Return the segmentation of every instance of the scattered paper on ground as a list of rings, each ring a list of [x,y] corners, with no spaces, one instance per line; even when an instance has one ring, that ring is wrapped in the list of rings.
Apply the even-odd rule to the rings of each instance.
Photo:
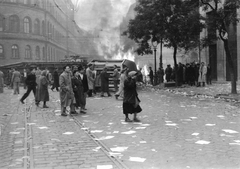
[[[108,136],[104,137],[97,138],[94,140],[105,140],[114,138],[114,136]]]
[[[205,124],[205,126],[215,126],[217,124]]]
[[[147,159],[144,158],[136,157],[131,157],[130,156],[129,161],[142,162],[143,162]]]
[[[211,142],[203,140],[200,140],[194,143],[199,144],[209,144]]]
[[[198,133],[193,133],[192,135],[196,136],[200,134]]]
[[[233,130],[227,129],[222,129],[222,131],[232,134],[235,134],[239,132]]]
[[[74,132],[66,132],[62,134],[69,135],[74,134]]]
[[[91,133],[99,133],[103,132],[103,130],[91,130]]]
[[[42,127],[37,127],[40,129],[48,129],[48,127],[44,126]]]
[[[113,148],[110,148],[112,152],[113,151],[118,152],[122,152],[128,149],[128,147],[117,147]]]
[[[131,131],[123,132],[121,133],[123,134],[133,134],[137,132],[135,131],[129,130]]]
[[[97,169],[113,169],[113,166],[111,165],[97,165]]]

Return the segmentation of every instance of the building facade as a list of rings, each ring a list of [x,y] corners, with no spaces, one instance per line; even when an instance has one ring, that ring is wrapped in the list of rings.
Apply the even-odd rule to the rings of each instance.
[[[81,30],[74,21],[74,6],[70,0],[5,0],[0,2],[0,66],[20,62],[54,62],[62,60],[67,56],[78,55],[83,52],[81,47],[83,43],[80,38],[81,34]]]

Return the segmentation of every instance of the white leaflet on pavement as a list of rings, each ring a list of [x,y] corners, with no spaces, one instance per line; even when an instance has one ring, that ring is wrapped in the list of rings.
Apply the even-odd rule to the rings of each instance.
[[[148,143],[145,141],[140,141],[140,143]]]
[[[35,125],[37,123],[27,123],[27,125]]]
[[[74,132],[66,132],[62,134],[69,135],[74,134]]]
[[[238,132],[233,130],[227,129],[222,129],[222,131],[232,134],[235,134],[240,132]]]
[[[56,110],[53,112],[57,113],[61,112],[61,110]]]
[[[239,143],[240,143],[240,140],[233,140],[234,142]]]
[[[123,134],[133,134],[137,132],[135,131],[129,130],[131,131],[123,132],[121,133]]]
[[[55,141],[62,142],[58,139],[56,139],[54,138],[50,140]]]
[[[8,134],[20,134],[20,132],[11,132]]]
[[[197,117],[189,117],[192,119],[197,119]]]
[[[99,133],[103,132],[103,130],[91,130],[91,133]]]
[[[217,124],[205,124],[205,126],[215,126]]]
[[[48,127],[44,126],[42,127],[37,127],[40,129],[48,129]]]
[[[141,124],[141,126],[150,126],[150,124]]]
[[[103,137],[97,138],[94,140],[105,140],[114,138],[114,136],[107,136]]]
[[[240,147],[240,143],[229,143],[229,145],[239,145]]]
[[[110,148],[111,151],[120,152],[126,151],[128,148],[129,147],[116,147],[114,148]]]
[[[119,133],[119,131],[115,131],[113,132],[114,134]]]
[[[94,149],[92,149],[93,151],[98,152],[99,150],[100,148],[101,150],[101,147],[97,147]]]
[[[142,162],[143,162],[147,159],[144,158],[136,157],[131,157],[130,156],[129,161]]]
[[[113,169],[113,166],[111,165],[97,165],[97,169]]]
[[[209,144],[211,142],[203,140],[200,140],[194,143],[199,144]]]
[[[198,133],[194,133],[191,135],[197,136],[200,134]]]
[[[219,115],[216,117],[223,118],[226,116],[220,115]]]
[[[179,124],[173,123],[169,123],[164,125],[171,126],[177,126]]]
[[[147,127],[137,127],[134,129],[145,129]]]

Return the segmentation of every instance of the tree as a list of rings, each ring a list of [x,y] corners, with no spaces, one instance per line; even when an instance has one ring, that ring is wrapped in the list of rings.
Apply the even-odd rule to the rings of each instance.
[[[161,39],[165,47],[172,47],[174,50],[173,54],[175,73],[178,68],[177,64],[176,55],[179,48],[187,50],[197,47],[199,44],[199,35],[204,25],[200,21],[199,6],[199,2],[196,2],[196,0],[138,0],[136,8],[135,7],[136,17],[129,21],[128,29],[123,33],[131,39],[135,41],[138,45],[136,52],[139,54],[147,54],[152,53],[151,46],[148,42],[155,38],[159,43]],[[176,85],[178,85],[178,79],[177,72],[176,75]]]
[[[236,95],[237,91],[237,85],[236,87],[237,76],[236,65],[233,63],[235,62],[230,51],[229,44],[230,46],[228,37],[229,33],[229,26],[232,25],[236,26],[236,25],[239,20],[237,17],[237,8],[238,10],[240,6],[240,0],[225,0],[225,2],[220,0],[201,0],[201,4],[203,11],[204,11],[209,14],[205,19],[206,19],[206,23],[211,31],[208,31],[208,37],[204,38],[202,43],[206,46],[210,44],[219,39],[223,41],[225,53],[226,53],[226,58],[229,65],[231,78],[231,93]],[[218,32],[218,35],[215,33]]]

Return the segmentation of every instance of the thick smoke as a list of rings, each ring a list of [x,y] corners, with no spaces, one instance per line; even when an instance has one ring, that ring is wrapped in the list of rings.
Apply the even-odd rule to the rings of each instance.
[[[85,38],[89,38],[89,40],[93,41],[98,52],[98,55],[102,56],[105,58],[112,58],[119,53],[126,52],[134,47],[134,43],[125,37],[121,36],[122,32],[126,30],[129,19],[133,17],[133,7],[136,0],[80,0],[79,3],[78,10],[75,16],[77,24],[83,29],[87,31],[92,35]]]

